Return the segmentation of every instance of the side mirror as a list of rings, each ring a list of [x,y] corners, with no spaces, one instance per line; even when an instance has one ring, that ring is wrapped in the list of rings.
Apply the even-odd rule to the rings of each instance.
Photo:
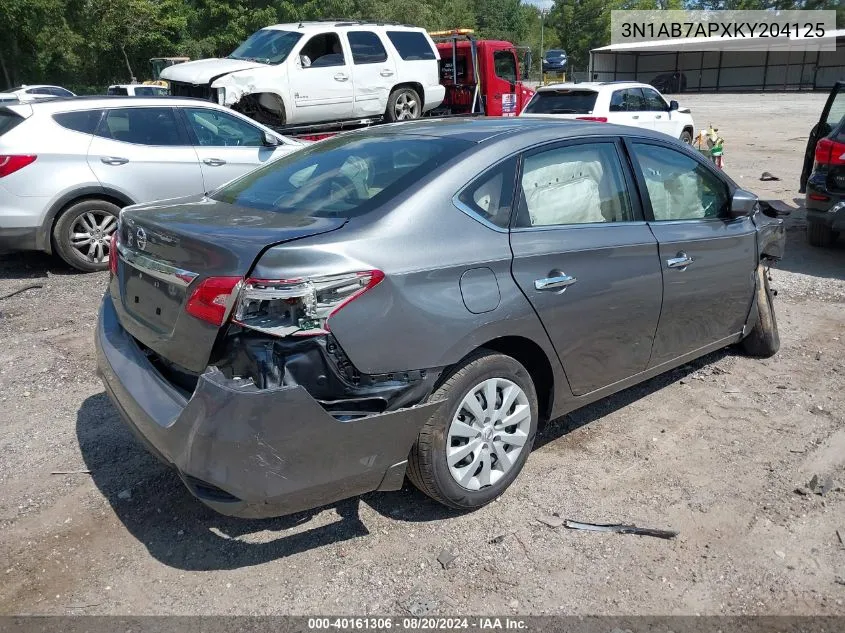
[[[266,147],[276,147],[281,144],[280,140],[276,137],[268,132],[265,132],[263,138],[263,145]]]
[[[669,111],[675,111],[679,109],[679,105],[678,101],[674,100],[671,100],[669,106]]]
[[[758,197],[752,193],[738,188],[734,193],[731,200],[728,216],[731,218],[738,218],[750,216],[754,213],[758,206]]]

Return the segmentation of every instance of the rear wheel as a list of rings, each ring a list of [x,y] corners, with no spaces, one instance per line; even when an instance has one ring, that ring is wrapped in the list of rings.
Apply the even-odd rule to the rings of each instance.
[[[120,208],[112,203],[103,200],[89,199],[73,204],[61,214],[53,229],[53,240],[56,252],[64,261],[73,267],[84,272],[91,272],[107,270],[109,263],[111,234],[115,231]]]
[[[817,222],[808,222],[807,227],[807,237],[809,245],[820,247],[827,247],[831,246],[836,236],[832,229],[824,224]]]
[[[537,429],[538,405],[535,387],[527,370],[513,358],[489,351],[480,351],[455,370],[432,395],[430,401],[445,400],[447,404],[424,425],[410,455],[408,473],[411,480],[420,490],[441,503],[457,509],[474,509],[489,503],[503,493],[520,472],[532,448]]]
[[[757,321],[751,331],[742,342],[742,346],[746,353],[752,356],[764,358],[773,356],[780,348],[779,334],[768,277],[762,264],[757,268],[757,288],[756,293],[757,315]]]
[[[407,87],[403,87],[393,91],[389,97],[387,109],[385,115],[388,120],[392,122],[419,119],[422,113],[422,105],[420,97],[414,89]]]

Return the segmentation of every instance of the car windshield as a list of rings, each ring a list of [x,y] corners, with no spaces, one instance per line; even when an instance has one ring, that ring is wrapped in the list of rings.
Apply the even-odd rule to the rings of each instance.
[[[545,56],[546,58],[550,58],[561,57],[565,55],[565,51],[561,50],[552,49],[547,51]]]
[[[472,143],[463,140],[414,136],[378,135],[369,134],[337,137],[319,142],[247,174],[212,193],[210,198],[242,207],[313,217],[334,217],[347,218],[360,216],[376,208],[470,147]]]
[[[278,64],[283,62],[301,37],[301,33],[271,29],[263,29],[256,32],[241,44],[228,58],[252,61],[261,63]]]
[[[543,114],[589,114],[593,111],[597,97],[597,92],[588,90],[550,90],[537,92],[524,110],[524,113]]]

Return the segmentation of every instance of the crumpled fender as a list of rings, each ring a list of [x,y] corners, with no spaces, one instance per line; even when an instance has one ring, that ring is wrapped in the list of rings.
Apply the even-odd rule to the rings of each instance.
[[[273,73],[268,73],[268,67],[264,67],[234,72],[216,78],[211,84],[211,89],[225,88],[224,101],[222,105],[230,107],[242,99],[244,95],[259,93],[270,93],[278,96],[284,104],[287,104],[288,83],[286,74],[280,72],[280,67],[274,66],[269,68]]]
[[[784,254],[786,241],[786,237],[784,221],[779,218],[772,218],[761,213],[754,214],[754,222],[757,227],[758,239],[758,254],[760,258],[781,259]]]

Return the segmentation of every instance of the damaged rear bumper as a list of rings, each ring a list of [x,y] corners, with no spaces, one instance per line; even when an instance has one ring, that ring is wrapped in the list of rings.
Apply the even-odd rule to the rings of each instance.
[[[300,386],[259,389],[249,381],[229,379],[213,367],[200,376],[195,392],[189,397],[169,382],[154,367],[131,336],[120,325],[108,292],[102,303],[96,335],[98,369],[109,396],[132,431],[159,457],[176,468],[191,492],[205,504],[226,515],[255,518],[278,516],[322,505],[374,490],[395,490],[402,486],[408,454],[423,424],[442,403],[436,402],[343,422],[334,418]]]

